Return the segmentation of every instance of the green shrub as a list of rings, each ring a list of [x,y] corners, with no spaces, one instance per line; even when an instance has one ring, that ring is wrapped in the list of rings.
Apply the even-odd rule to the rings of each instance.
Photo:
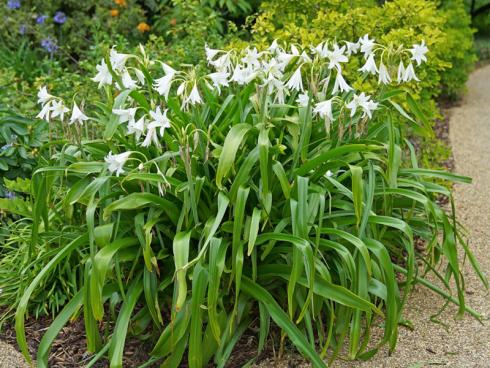
[[[23,291],[16,313],[16,331],[20,349],[28,356],[23,320],[35,291],[65,263],[80,265],[84,276],[76,293],[42,338],[36,364],[45,368],[51,342],[71,317],[83,311],[88,351],[107,355],[112,367],[121,367],[127,333],[146,337],[154,344],[151,361],[163,361],[165,366],[178,367],[186,354],[189,367],[202,367],[212,360],[222,368],[244,332],[250,328],[259,328],[257,349],[260,354],[271,335],[271,321],[282,329],[281,346],[285,336],[317,367],[324,367],[323,358],[333,360],[347,343],[349,359],[368,355],[369,330],[377,317],[384,318],[384,335],[377,346],[388,344],[393,351],[403,308],[413,284],[419,281],[459,306],[459,313],[477,314],[465,305],[464,282],[457,256],[466,254],[479,275],[486,282],[461,235],[454,212],[447,213],[434,201],[438,195],[452,196],[447,189],[432,182],[432,177],[466,182],[470,179],[447,173],[419,168],[406,134],[409,126],[416,131],[428,130],[426,118],[410,95],[390,83],[373,90],[372,78],[364,75],[372,96],[361,94],[340,83],[342,57],[330,70],[323,53],[334,46],[329,41],[319,54],[308,49],[277,50],[255,55],[253,50],[207,50],[208,62],[219,69],[215,74],[202,75],[203,68],[183,65],[178,71],[149,59],[146,54],[126,55],[113,52],[100,63],[96,80],[103,91],[97,102],[74,112],[70,119],[67,104],[64,129],[72,132],[72,139],[52,155],[49,164],[35,172],[32,181],[32,218],[26,230],[32,237],[31,247],[52,246],[46,236],[56,236],[56,253]],[[387,63],[390,72],[401,60],[408,65],[409,50],[376,44],[371,52]],[[418,260],[426,271],[455,282],[457,299],[418,275]],[[62,99],[40,92],[43,111],[54,116],[63,106]],[[415,236],[426,241],[426,251],[414,247]],[[434,269],[444,259],[444,277]],[[406,101],[411,118],[396,101]],[[99,321],[105,321],[103,334],[99,329]],[[405,275],[400,285],[396,273]]]

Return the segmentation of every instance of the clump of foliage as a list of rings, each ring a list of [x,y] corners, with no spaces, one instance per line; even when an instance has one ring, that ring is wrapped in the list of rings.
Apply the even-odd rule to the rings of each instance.
[[[153,341],[152,362],[161,361],[164,367],[178,367],[185,358],[189,367],[202,367],[212,360],[222,368],[245,331],[258,328],[258,354],[271,336],[272,322],[282,330],[280,345],[286,336],[316,368],[337,357],[345,343],[349,359],[368,356],[385,344],[394,350],[401,314],[411,289],[417,281],[459,306],[459,312],[479,316],[465,304],[464,282],[458,255],[466,255],[483,282],[487,283],[461,233],[453,210],[447,213],[434,200],[441,194],[452,200],[449,190],[433,182],[433,178],[469,182],[469,178],[419,167],[406,131],[424,132],[430,129],[426,117],[410,94],[396,86],[417,79],[415,68],[426,60],[427,49],[423,42],[410,49],[376,43],[366,35],[356,43],[325,41],[315,47],[283,46],[275,42],[266,51],[206,49],[207,61],[216,70],[208,75],[201,66],[183,65],[179,67],[150,59],[143,49],[136,55],[122,54],[113,49],[98,66],[94,80],[104,90],[95,104],[67,103],[42,88],[38,95],[42,108],[39,118],[60,120],[71,137],[32,178],[32,217],[23,230],[31,235],[30,247],[47,246],[57,250],[22,292],[16,314],[16,331],[20,348],[29,358],[23,322],[37,288],[66,264],[78,264],[79,288],[43,336],[37,356],[38,366],[46,367],[51,342],[72,316],[83,313],[89,352],[96,353],[94,361],[106,355],[112,367],[121,367],[127,334],[133,333]],[[358,52],[364,54],[362,73],[369,90],[353,90],[352,84],[363,78],[344,71],[344,66],[359,62]],[[371,326],[381,316],[385,335],[367,352]],[[457,299],[421,276],[433,271],[447,286],[454,282]],[[425,252],[413,246],[416,236],[426,242]],[[380,60],[385,65],[375,72],[378,88],[370,76]],[[444,261],[443,275],[434,267]],[[419,274],[417,263],[422,262],[424,272]],[[102,320],[105,331],[98,331]]]

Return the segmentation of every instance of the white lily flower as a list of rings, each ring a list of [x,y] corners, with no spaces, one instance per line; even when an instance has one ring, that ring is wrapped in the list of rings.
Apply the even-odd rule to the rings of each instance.
[[[37,95],[38,99],[38,104],[42,104],[43,105],[53,98],[54,97],[47,92],[47,88],[48,87],[44,86],[40,88]]]
[[[316,104],[314,109],[312,113],[317,114],[322,118],[327,118],[331,121],[335,120],[334,119],[332,109],[332,99],[324,101],[323,101]]]
[[[64,119],[64,114],[70,111],[64,104],[62,100],[58,101],[54,100],[52,102],[51,112],[51,117],[54,118],[59,116],[61,121],[65,120]]]
[[[165,76],[161,78],[155,80],[154,86],[155,90],[167,100],[174,77],[177,72],[176,70],[164,63],[162,63],[162,66],[164,70],[165,74]]]
[[[231,80],[237,83],[237,84],[242,85],[246,83],[247,78],[247,74],[246,70],[241,67],[240,65],[236,65],[235,70],[234,68],[233,74],[231,78]]]
[[[309,100],[309,96],[307,92],[299,94],[297,99],[296,100],[296,104],[297,102],[300,107],[307,107],[308,105]]]
[[[348,61],[348,57],[344,54],[346,47],[347,46],[342,46],[341,48],[336,44],[334,44],[333,49],[333,50],[326,49],[326,53],[325,51],[326,56],[329,60],[328,68],[331,69],[336,68],[340,70],[341,68],[340,62],[341,63],[349,62]]]
[[[384,84],[388,84],[391,82],[391,78],[390,76],[387,68],[381,60],[381,62],[379,68],[379,75],[378,84],[382,83]]]
[[[213,86],[218,90],[218,94],[221,94],[221,87],[228,87],[229,85],[228,76],[229,78],[229,73],[225,72],[216,72],[208,75],[208,76],[211,80],[213,82]]]
[[[142,147],[149,147],[152,143],[157,147],[161,147],[158,137],[157,130],[157,128],[153,127],[148,127],[146,135],[144,140],[141,144]]]
[[[112,76],[106,64],[104,59],[103,58],[100,64],[96,66],[96,68],[98,72],[96,76],[92,78],[93,81],[99,83],[98,88],[100,88],[104,85],[111,85],[112,83]]]
[[[366,59],[371,53],[375,45],[374,39],[370,39],[367,33],[363,37],[359,38],[358,43],[359,41],[361,53],[362,52],[363,52]]]
[[[146,127],[145,117],[143,116],[137,121],[133,120],[135,119],[129,121],[127,127],[127,134],[133,134],[135,137],[136,141],[139,141],[142,135],[144,134]]]
[[[286,85],[287,88],[292,89],[298,91],[303,91],[302,77],[301,74],[301,67],[302,66],[298,67],[289,80]]]
[[[359,71],[369,73],[374,75],[374,74],[378,73],[378,69],[375,62],[374,57],[374,53],[370,53],[368,57],[365,64],[359,69]]]
[[[162,114],[162,112],[159,105],[156,109],[157,110],[148,112],[153,119],[154,120],[149,123],[148,128],[149,129],[160,129],[160,135],[162,138],[164,134],[164,130],[171,127],[170,121],[167,116],[168,109],[165,109]]]
[[[354,43],[352,42],[346,42],[347,51],[347,55],[350,56],[357,53],[360,47],[360,46],[359,42]]]
[[[108,165],[108,169],[112,175],[115,172],[118,177],[121,173],[125,173],[124,172],[123,168],[125,164],[131,153],[130,151],[119,154],[113,155],[111,150],[104,160]]]
[[[367,96],[364,92],[359,95],[354,94],[353,98],[350,103],[345,106],[351,110],[351,118],[355,115],[358,107],[360,107],[363,111],[362,117],[369,116],[367,117],[372,118],[372,112],[378,107],[378,103],[372,101],[370,96]]]
[[[119,117],[119,123],[123,123],[136,120],[135,119],[135,115],[137,110],[137,108],[130,108],[128,109],[114,109],[113,108],[112,113],[118,115]]]
[[[125,68],[125,64],[128,59],[131,55],[127,54],[118,53],[113,47],[110,51],[110,55],[109,56],[111,65],[113,70],[115,71],[122,72]]]
[[[281,49],[278,44],[277,39],[275,39],[269,47],[268,50],[269,51],[274,54],[275,53]]]
[[[187,104],[193,105],[197,104],[201,104],[203,102],[198,89],[197,87],[197,83],[195,83],[190,93],[187,97],[184,102],[184,106],[187,106]]]
[[[404,76],[403,79],[404,82],[410,82],[411,80],[420,81],[417,77],[415,73],[414,68],[412,63],[411,62],[405,70]]]
[[[225,53],[225,54],[221,56],[217,59],[215,61],[211,61],[210,64],[214,66],[217,71],[222,72],[226,72],[231,71],[232,67],[230,55],[229,53]]]
[[[405,68],[402,60],[401,60],[398,67],[397,76],[397,82],[399,83],[403,82],[404,77],[405,73]]]
[[[342,92],[344,92],[352,90],[352,87],[347,84],[340,71],[338,71],[336,77],[334,85],[332,92],[332,94],[336,94],[339,90]]]
[[[294,55],[284,52],[280,51],[275,58],[270,61],[271,64],[272,60],[274,60],[274,61],[278,67],[278,69],[282,72],[288,65],[294,56]],[[265,62],[264,65],[266,64]]]
[[[215,49],[213,49],[209,48],[207,42],[205,45],[206,60],[207,58],[208,63],[212,64],[211,63],[214,58],[221,50]]]
[[[264,73],[267,77],[271,76],[277,79],[281,79],[283,75],[283,69],[284,71],[286,65],[285,64],[281,64],[276,58],[271,58],[268,62],[264,61],[262,64],[262,69]]]
[[[131,90],[136,88],[137,86],[137,84],[135,80],[133,80],[127,69],[124,69],[123,73],[122,74],[122,83],[124,88]]]
[[[49,122],[50,118],[51,106],[51,101],[47,101],[43,106],[41,110],[36,117],[40,119],[42,119],[48,122]]]
[[[412,57],[411,60],[415,60],[416,62],[419,67],[422,62],[423,61],[427,62],[427,57],[424,55],[429,51],[425,44],[425,43],[424,39],[420,44],[414,44],[412,49],[408,50],[412,53]]]
[[[259,60],[260,54],[255,47],[253,49],[247,48],[245,56],[240,60],[248,66],[250,67],[255,68],[261,67],[260,66],[260,62]]]
[[[83,125],[83,122],[89,119],[79,108],[77,104],[74,102],[72,110],[72,114],[70,118],[69,125],[74,124],[72,123],[78,122],[78,124]]]

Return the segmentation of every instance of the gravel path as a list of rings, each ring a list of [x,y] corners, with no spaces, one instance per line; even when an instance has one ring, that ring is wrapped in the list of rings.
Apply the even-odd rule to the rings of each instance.
[[[14,347],[0,340],[0,368],[29,368],[29,365],[25,361],[21,353],[17,351]]]

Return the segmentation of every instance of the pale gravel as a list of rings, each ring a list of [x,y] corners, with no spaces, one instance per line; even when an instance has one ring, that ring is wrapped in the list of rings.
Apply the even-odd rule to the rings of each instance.
[[[368,362],[357,362],[337,361],[331,366],[336,368],[417,368],[441,366],[455,368],[490,368],[490,293],[481,287],[481,282],[467,265],[464,270],[467,286],[467,303],[484,316],[484,325],[467,315],[461,320],[454,320],[455,308],[448,308],[439,318],[447,327],[431,322],[430,317],[438,311],[443,303],[442,299],[424,288],[417,288],[411,297],[403,318],[411,321],[414,327],[413,331],[401,327],[396,351],[389,357],[385,348]],[[473,184],[456,185],[454,194],[459,218],[469,231],[470,244],[485,273],[490,276],[490,65],[477,70],[472,74],[468,83],[468,92],[461,106],[452,109],[450,121],[450,135],[456,166],[456,172],[473,178]],[[25,368],[29,367],[19,352],[11,346],[0,340],[0,368]],[[261,362],[257,367],[308,367],[308,364],[300,364],[295,356],[293,361],[286,359]]]
[[[366,362],[338,361],[333,364],[333,368],[414,368],[433,367],[470,368],[490,368],[490,293],[484,288],[468,263],[464,269],[467,291],[467,303],[484,316],[484,325],[468,315],[461,320],[455,320],[456,308],[450,307],[437,318],[448,327],[431,322],[430,317],[436,313],[443,304],[443,299],[424,288],[417,287],[411,296],[403,318],[412,321],[414,328],[413,332],[401,326],[397,347],[394,353],[389,357],[386,349],[381,350],[374,358]],[[473,177],[473,184],[456,184],[454,191],[458,217],[469,233],[470,246],[480,263],[482,269],[490,278],[490,65],[474,71],[467,83],[468,91],[461,105],[450,110],[450,138],[454,155],[456,173]],[[290,363],[287,358],[280,361],[270,360],[257,365],[261,367],[308,367],[309,364]]]

